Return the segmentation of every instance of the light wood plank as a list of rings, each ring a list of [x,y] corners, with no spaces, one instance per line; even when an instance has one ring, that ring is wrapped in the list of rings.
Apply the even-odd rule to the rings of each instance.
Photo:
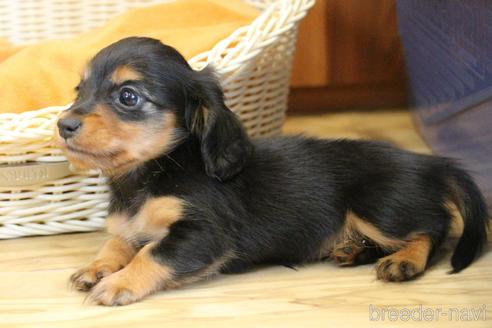
[[[338,112],[319,115],[294,116],[289,118],[284,125],[284,132],[287,134],[301,134],[326,138],[352,138],[373,139],[391,142],[404,148],[415,151],[429,153],[430,150],[415,129],[411,115],[408,111],[396,110],[384,110],[386,111],[364,112]]]

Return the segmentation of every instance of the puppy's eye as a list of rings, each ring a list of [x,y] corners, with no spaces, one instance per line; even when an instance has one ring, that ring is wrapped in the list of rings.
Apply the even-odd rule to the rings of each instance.
[[[139,102],[140,98],[137,93],[133,90],[129,88],[123,88],[120,92],[119,98],[119,102],[123,105],[127,107],[132,107],[136,106]]]

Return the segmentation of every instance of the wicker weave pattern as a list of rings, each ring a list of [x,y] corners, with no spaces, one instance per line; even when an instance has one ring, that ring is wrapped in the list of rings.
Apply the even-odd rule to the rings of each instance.
[[[196,70],[211,64],[217,69],[223,84],[227,105],[239,115],[251,136],[266,136],[278,134],[283,123],[286,109],[292,58],[295,47],[298,23],[316,0],[243,0],[262,10],[262,14],[250,25],[240,28],[209,51],[198,55],[189,61]],[[105,179],[96,172],[75,172],[71,176],[33,186],[18,188],[0,188],[0,239],[43,234],[53,234],[72,231],[89,231],[103,227],[108,197],[108,190]],[[24,0],[20,1],[0,0],[0,36],[6,37],[14,43],[27,44],[41,40],[65,37],[102,25],[109,18],[130,8],[165,2],[170,0]],[[0,114],[0,165],[30,162],[49,162],[66,161],[60,151],[52,146],[51,139],[56,118],[64,106],[47,108],[20,114]]]

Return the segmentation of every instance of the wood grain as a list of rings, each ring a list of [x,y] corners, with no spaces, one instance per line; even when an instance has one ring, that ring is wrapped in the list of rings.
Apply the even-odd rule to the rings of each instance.
[[[282,267],[259,268],[248,273],[233,275],[222,275],[213,280],[195,284],[179,290],[161,292],[139,303],[120,308],[100,307],[83,303],[85,294],[68,289],[68,278],[73,271],[89,262],[108,236],[104,233],[96,232],[0,241],[0,327],[211,327],[396,327],[421,327],[424,321],[392,322],[388,320],[376,322],[370,320],[369,305],[412,309],[421,305],[445,310],[451,307],[465,308],[485,304],[492,308],[492,244],[487,249],[487,253],[469,268],[459,274],[449,275],[449,246],[444,251],[445,257],[418,280],[401,284],[386,284],[376,280],[373,265],[350,268],[339,268],[331,263],[319,263],[294,270]],[[284,128],[287,133],[304,133],[327,137],[377,138],[392,141],[407,148],[423,152],[429,151],[414,130],[411,118],[407,112],[389,111],[372,113],[348,113],[289,118]],[[492,327],[489,311],[487,321],[459,322],[442,317],[431,323],[433,327]]]
[[[330,82],[337,85],[358,84],[370,84],[393,83],[401,80],[405,77],[402,52],[397,25],[396,4],[395,0],[339,0],[330,2],[334,26],[331,35],[334,50],[331,55],[331,77]]]
[[[359,85],[332,86],[311,88],[294,88],[290,90],[288,106],[288,114],[310,114],[331,111],[348,110],[356,108],[360,110],[372,110],[376,108],[401,107],[406,106],[407,102],[407,93],[404,85],[396,84],[365,84]]]
[[[299,113],[326,111],[360,107],[371,108],[402,106],[406,104],[407,97],[406,88],[406,76],[397,23],[396,0],[319,0],[300,25],[297,47],[292,71],[290,109]]]
[[[328,28],[330,24],[328,6],[328,1],[321,0],[317,2],[300,25],[298,37],[298,41],[292,69],[292,80],[291,85],[294,87],[320,87],[328,84],[331,73],[330,56],[333,50]]]
[[[404,62],[397,24],[396,5],[395,0],[319,0],[300,25],[297,47],[294,60],[292,82],[292,87],[316,87],[395,83],[402,85],[405,79]]]

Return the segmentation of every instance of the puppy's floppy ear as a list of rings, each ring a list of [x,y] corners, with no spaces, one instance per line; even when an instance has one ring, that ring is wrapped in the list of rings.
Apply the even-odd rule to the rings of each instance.
[[[224,181],[233,177],[242,170],[252,152],[253,147],[242,125],[234,113],[225,105],[222,90],[212,68],[207,68],[201,71],[194,71],[192,81],[188,95],[185,113],[185,122],[188,129],[191,133],[197,136],[201,143],[201,151],[207,175]]]

